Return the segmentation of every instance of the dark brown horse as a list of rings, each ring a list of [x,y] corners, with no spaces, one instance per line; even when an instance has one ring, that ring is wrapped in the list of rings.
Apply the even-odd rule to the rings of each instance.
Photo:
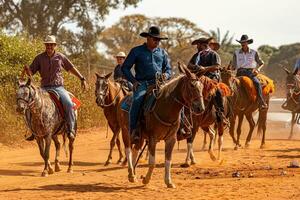
[[[290,134],[288,139],[292,139],[294,134],[294,126],[296,123],[300,123],[300,110],[298,105],[299,103],[300,94],[299,91],[300,91],[299,84],[298,82],[298,86],[295,80],[296,79],[295,75],[288,70],[286,67],[283,68],[287,74],[286,80],[287,100],[282,107],[285,109],[290,110],[292,114],[291,125]]]
[[[171,161],[173,148],[176,142],[176,134],[179,127],[180,116],[180,112],[183,107],[193,107],[195,113],[202,113],[204,110],[204,103],[202,93],[203,83],[185,67],[182,67],[178,66],[185,74],[171,80],[162,87],[156,101],[154,108],[144,116],[145,120],[141,123],[142,131],[142,140],[140,145],[136,145],[132,155],[131,150],[131,144],[128,129],[128,113],[124,111],[121,112],[120,119],[122,126],[122,134],[125,147],[126,156],[128,161],[128,178],[130,182],[134,182],[137,179],[133,167],[137,153],[143,143],[143,139],[148,140],[149,162],[149,166],[147,174],[143,179],[143,184],[149,184],[155,165],[155,158],[156,144],[161,140],[165,140],[165,176],[164,180],[167,187],[171,188],[175,187],[171,179]]]
[[[110,149],[108,157],[106,163],[105,161],[105,166],[109,165],[112,161],[112,152],[115,145],[116,143],[118,148],[119,154],[119,159],[117,162],[118,164],[122,163],[124,157],[122,151],[119,135],[121,128],[118,121],[118,108],[121,101],[124,97],[124,92],[123,92],[121,84],[117,82],[109,80],[109,76],[110,77],[112,73],[103,76],[96,73],[97,81],[96,79],[95,90],[96,102],[98,106],[99,106],[104,109],[103,110],[104,114],[113,133],[113,136],[110,142]]]
[[[252,115],[254,112],[258,110],[258,105],[257,101],[252,101],[247,88],[241,77],[235,77],[232,70],[225,69],[221,70],[222,81],[228,85],[229,85],[233,92],[233,95],[229,98],[233,113],[230,119],[230,129],[229,131],[235,145],[235,149],[237,149],[241,146],[240,142],[240,138],[242,130],[242,123],[245,116],[249,124],[249,131],[246,139],[245,146],[246,148],[249,147],[252,136],[255,126],[255,122]],[[258,135],[262,135],[262,139],[260,148],[264,148],[265,144],[266,123],[267,119],[267,115],[268,109],[259,110],[258,125]],[[236,118],[238,116],[237,137],[235,139],[234,133]],[[265,101],[269,106],[269,101],[270,97],[269,94],[264,94]]]
[[[55,167],[55,172],[61,171],[59,162],[60,150],[60,143],[58,139],[58,134],[62,133],[65,141],[66,131],[66,126],[65,121],[62,117],[58,109],[53,101],[50,97],[48,92],[31,84],[31,79],[28,79],[27,83],[19,83],[19,87],[17,91],[17,111],[20,113],[25,114],[26,118],[26,123],[31,130],[35,134],[35,138],[39,147],[40,154],[44,160],[45,166],[41,176],[46,176],[54,173],[54,171],[49,160],[49,155],[51,140],[53,140],[56,148]],[[73,147],[74,139],[69,138],[69,165],[68,172],[72,173],[73,159],[72,160],[73,153]],[[75,112],[76,116],[76,122],[77,120],[77,112]]]
[[[208,152],[212,160],[215,162],[216,158],[213,152],[214,138],[217,136],[214,134],[218,133],[219,138],[218,139],[218,160],[220,159],[223,142],[224,123],[223,121],[217,122],[216,109],[216,103],[213,97],[218,87],[218,83],[212,80],[207,77],[203,77],[204,81],[203,83],[204,85],[203,94],[205,98],[205,110],[201,115],[192,114],[192,136],[187,139],[187,154],[186,158],[185,163],[180,166],[184,167],[188,167],[192,164],[195,164],[196,162],[193,151],[193,142],[195,138],[196,134],[200,128],[204,131],[205,137],[207,133],[210,138]],[[223,96],[224,112],[224,116],[222,117],[229,118],[230,112],[228,102],[226,95]],[[187,112],[187,117],[189,114]]]

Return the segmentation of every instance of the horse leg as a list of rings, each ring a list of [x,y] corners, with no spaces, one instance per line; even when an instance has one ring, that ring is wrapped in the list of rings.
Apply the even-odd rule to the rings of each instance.
[[[119,134],[118,135],[116,141],[117,146],[119,153],[119,160],[118,158],[117,164],[121,164],[123,162],[124,158],[123,151],[121,145]]]
[[[208,132],[204,131],[204,135],[202,149],[200,150],[205,151],[207,143],[207,133]]]
[[[50,149],[51,141],[51,137],[49,136],[44,139],[45,141],[45,151],[44,155],[45,167],[44,171],[48,169],[48,174],[53,174],[54,172],[54,171],[49,160]]]
[[[119,130],[118,132],[114,131],[113,132],[113,136],[110,142],[110,149],[109,154],[107,160],[104,165],[105,166],[109,166],[107,165],[111,164],[112,160],[112,154],[114,146],[115,146],[117,137],[119,133]]]
[[[263,135],[262,133],[262,139],[260,148],[262,149],[265,148],[265,137],[266,129],[267,117],[267,113],[266,113],[261,120],[262,120],[261,125]]]
[[[291,126],[289,138],[288,136],[288,138],[290,141],[293,137],[294,126],[295,124],[297,119],[296,118],[297,114],[294,112],[292,112]]]
[[[155,167],[155,157],[156,143],[155,139],[152,137],[150,137],[149,140],[148,148],[149,152],[149,167],[146,175],[143,179],[143,184],[148,184],[150,181],[153,171]]]
[[[196,131],[193,127],[192,132],[192,133],[191,137],[190,137],[186,139],[187,143],[187,153],[185,161],[185,163],[181,164],[182,165],[180,166],[185,168],[190,166],[190,162],[191,160],[191,164],[196,164],[196,162],[193,151],[193,142],[195,138],[196,134]]]
[[[43,138],[36,137],[36,140],[39,148],[40,154],[44,161],[45,165],[44,169],[41,175],[41,176],[45,177],[48,176],[47,170],[47,166],[45,162],[45,151],[44,142]]]
[[[214,146],[216,144],[218,133],[218,127],[216,123],[214,125],[214,131],[215,135],[214,140]]]
[[[237,140],[235,138],[234,134],[235,126],[236,118],[236,114],[232,114],[234,115],[230,117],[230,123],[229,132],[234,144],[236,145],[237,144]]]
[[[236,145],[234,149],[237,150],[240,146],[241,148],[240,141],[241,131],[243,119],[244,118],[244,114],[238,114],[238,121],[237,134],[237,138]]]
[[[221,153],[223,145],[223,137],[224,129],[224,125],[222,122],[218,124],[218,137],[219,135],[218,140],[218,159],[219,161],[221,157]]]
[[[248,148],[250,145],[250,143],[252,136],[253,131],[255,127],[255,122],[253,118],[252,113],[247,113],[246,116],[246,118],[249,124],[249,130],[245,145],[245,148]]]
[[[176,141],[175,137],[171,138],[168,138],[165,142],[165,176],[164,181],[168,188],[175,188],[175,186],[172,182],[171,177],[171,166],[172,154],[174,146],[176,142]]]
[[[210,139],[208,152],[210,156],[210,158],[214,161],[216,161],[216,158],[213,152],[213,148],[215,135],[214,129],[213,131],[210,127],[208,127],[204,130],[209,134]]]
[[[73,168],[72,170],[73,164],[73,157],[74,141],[76,139],[72,138],[69,138],[69,155],[70,153],[69,157],[69,161],[68,168],[67,172],[69,173],[73,173]]]
[[[56,150],[55,163],[55,172],[57,172],[61,171],[60,164],[59,165],[60,150],[61,146],[59,141],[57,135],[53,135],[55,136],[52,136],[52,138],[54,142]]]

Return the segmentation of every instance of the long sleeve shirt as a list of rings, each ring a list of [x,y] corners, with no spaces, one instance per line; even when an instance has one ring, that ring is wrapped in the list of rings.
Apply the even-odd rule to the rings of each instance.
[[[122,71],[122,65],[119,65],[119,64],[115,67],[114,71],[114,75],[113,76],[114,80],[120,79],[124,78],[124,75]]]
[[[63,80],[62,71],[63,67],[67,72],[75,66],[66,58],[66,56],[61,53],[57,52],[55,52],[53,56],[49,57],[46,52],[44,52],[35,57],[35,58],[30,66],[30,69],[33,75],[37,72],[39,72],[41,76],[42,80],[41,81],[41,85],[42,87],[49,86],[62,86],[63,84]]]
[[[159,47],[156,48],[152,51],[147,48],[146,44],[144,44],[133,48],[128,55],[122,66],[122,70],[126,79],[132,83],[138,82],[149,81],[153,81],[156,77],[156,73],[165,74],[168,80],[171,76],[171,67],[169,59],[167,54],[165,50]],[[134,64],[135,76],[131,73],[131,69]]]

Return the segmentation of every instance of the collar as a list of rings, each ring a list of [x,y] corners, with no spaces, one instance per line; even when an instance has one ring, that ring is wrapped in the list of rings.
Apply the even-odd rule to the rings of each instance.
[[[148,48],[146,43],[143,44],[143,45],[145,49],[153,53],[154,52],[158,51],[159,49],[159,47],[154,48],[152,51]]]
[[[239,53],[250,53],[251,51],[251,49],[249,47],[247,52],[245,52],[243,51],[242,48],[239,50]]]

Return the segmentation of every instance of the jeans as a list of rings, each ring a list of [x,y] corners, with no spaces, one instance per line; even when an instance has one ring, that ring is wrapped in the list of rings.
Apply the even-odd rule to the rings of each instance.
[[[237,76],[246,76],[250,78],[253,82],[258,94],[258,101],[260,105],[265,104],[265,102],[263,98],[262,91],[262,87],[257,77],[253,74],[252,69],[246,69],[240,68],[242,69],[238,69],[237,74]]]
[[[69,132],[75,133],[75,122],[76,118],[75,116],[75,112],[73,108],[74,105],[67,90],[65,90],[63,86],[51,86],[49,87],[43,87],[46,91],[51,90],[53,90],[58,93],[61,102],[62,102],[65,113],[65,117],[67,122],[68,133]]]
[[[141,109],[142,105],[144,101],[145,96],[147,92],[147,90],[150,85],[148,82],[140,82],[140,84],[134,92],[133,90],[133,99],[131,107],[129,113],[129,123],[130,131],[131,131],[137,128],[137,124]]]

